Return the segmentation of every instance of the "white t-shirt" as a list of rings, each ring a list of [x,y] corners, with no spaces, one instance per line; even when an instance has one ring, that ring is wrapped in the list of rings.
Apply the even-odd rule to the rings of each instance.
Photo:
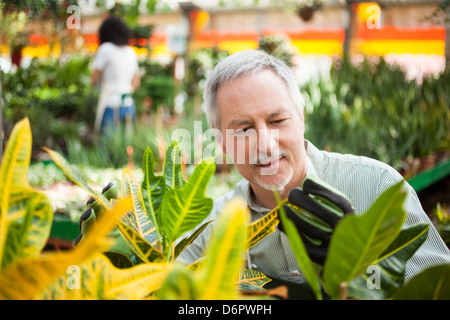
[[[138,70],[138,62],[136,52],[129,46],[122,46],[120,47],[108,42],[106,42],[99,46],[93,65],[94,69],[102,70],[102,89],[107,89],[110,95],[119,95],[133,92],[132,85],[132,81],[133,77]]]

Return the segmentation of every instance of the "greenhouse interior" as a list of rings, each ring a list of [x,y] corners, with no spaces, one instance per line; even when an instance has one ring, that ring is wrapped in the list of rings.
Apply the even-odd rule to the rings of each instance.
[[[5,300],[241,300],[241,304],[206,307],[184,304],[167,313],[204,315],[281,314],[284,307],[275,301],[300,300],[450,300],[450,0],[384,0],[369,2],[358,0],[14,0],[0,0],[0,115],[2,131],[0,182],[0,299]]]

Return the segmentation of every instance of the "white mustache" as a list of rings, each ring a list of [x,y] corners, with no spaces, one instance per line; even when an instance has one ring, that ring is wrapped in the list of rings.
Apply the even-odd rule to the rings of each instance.
[[[268,164],[274,160],[278,160],[281,157],[285,157],[286,155],[286,153],[285,152],[280,150],[273,154],[274,153],[269,154],[271,155],[263,154],[258,155],[258,157],[249,163],[256,165],[264,165]]]

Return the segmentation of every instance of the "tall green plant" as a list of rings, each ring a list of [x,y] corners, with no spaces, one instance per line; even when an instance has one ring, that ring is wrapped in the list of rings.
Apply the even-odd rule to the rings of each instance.
[[[425,78],[421,81],[409,80],[401,69],[390,65],[385,60],[374,61],[369,58],[357,65],[351,63],[348,56],[336,62],[331,69],[329,77],[321,77],[318,81],[312,80],[303,87],[306,104],[305,110],[306,136],[321,149],[327,147],[336,152],[358,154],[372,157],[387,163],[399,170],[405,169],[407,157],[421,157],[439,151],[449,149],[449,132],[446,128],[450,115],[449,109],[450,93],[448,89],[449,71],[447,70],[434,78]]]
[[[212,234],[206,253],[206,258],[195,270],[179,269],[173,270],[162,287],[160,294],[161,299],[193,299],[198,300],[211,299],[215,300],[220,299],[234,299],[238,297],[236,287],[236,283],[239,279],[240,268],[244,261],[244,254],[246,247],[246,223],[249,213],[242,199],[235,199],[227,204],[217,223],[217,225]]]
[[[0,171],[0,272],[19,259],[37,255],[45,245],[45,239],[49,235],[53,215],[49,201],[45,194],[33,190],[28,182],[28,169],[30,164],[32,139],[30,125],[28,119],[24,119],[17,124],[12,132],[4,154]]]
[[[206,187],[215,170],[215,165],[211,158],[197,165],[194,171],[187,181],[183,177],[181,161],[181,150],[177,142],[173,142],[167,149],[163,167],[162,175],[156,175],[153,166],[153,155],[151,149],[147,148],[143,161],[144,178],[141,185],[131,171],[127,169],[123,170],[121,182],[121,198],[130,197],[132,201],[132,210],[118,221],[117,227],[125,242],[133,252],[136,259],[132,261],[124,255],[106,251],[107,257],[114,257],[115,264],[120,265],[146,264],[168,262],[173,262],[187,246],[191,244],[195,239],[212,221],[203,222],[210,213],[213,204],[212,199],[205,196]],[[230,244],[223,252],[236,246],[251,247],[268,234],[275,231],[276,219],[276,210],[264,218],[245,226],[245,241]],[[90,194],[94,195],[101,207],[107,205],[102,195],[92,190],[70,164],[60,155],[54,151],[48,150],[55,163],[62,169],[73,182],[84,189]],[[233,283],[238,282],[237,286],[243,290],[259,290],[269,279],[260,273],[243,269],[240,278],[232,278]],[[242,253],[230,253],[230,259],[236,259],[235,255],[241,257]],[[223,222],[221,228],[230,228],[227,223]],[[222,281],[231,281],[228,276]],[[189,271],[178,271],[184,274]],[[199,261],[198,266],[204,265]]]
[[[333,299],[345,299],[349,297],[361,299],[391,299],[404,287],[406,263],[422,244],[425,240],[428,232],[429,224],[417,224],[402,230],[403,223],[406,217],[403,205],[406,195],[403,189],[403,183],[399,182],[384,192],[362,216],[346,216],[338,225],[331,239],[328,255],[323,270],[313,269],[311,261],[303,248],[303,243],[296,230],[281,213],[281,221],[287,230],[287,234],[292,246],[296,252],[297,261],[313,291],[318,299],[322,298],[320,287]],[[379,288],[373,289],[372,284],[368,285],[371,279],[371,270],[379,270]],[[440,270],[446,273],[448,268],[443,266]],[[433,292],[429,292],[428,300],[433,298]],[[447,282],[448,278],[443,275],[442,280]],[[428,276],[420,276],[427,282]]]
[[[31,151],[31,134],[28,120],[24,119],[16,125],[6,148],[0,172],[0,284],[0,299],[142,299],[150,295],[162,299],[225,299],[240,298],[239,290],[262,290],[262,286],[270,280],[266,275],[243,268],[244,252],[274,230],[278,220],[278,207],[261,219],[247,226],[247,209],[244,202],[237,200],[227,205],[214,228],[206,257],[188,267],[172,263],[179,254],[208,224],[197,227],[201,218],[192,216],[197,209],[206,217],[210,201],[203,196],[207,182],[214,169],[213,164],[205,160],[187,182],[183,178],[178,160],[180,155],[176,142],[168,149],[163,176],[156,176],[153,171],[150,152],[145,158],[147,168],[142,188],[147,195],[143,198],[140,186],[129,170],[124,170],[122,178],[122,198],[111,202],[90,187],[74,168],[58,153],[48,150],[53,158],[76,184],[86,190],[104,208],[104,213],[88,231],[86,238],[76,248],[63,252],[40,253],[47,239],[52,220],[50,205],[46,197],[28,186],[27,175]],[[428,226],[421,223],[402,230],[405,213],[402,208],[405,195],[400,182],[386,191],[363,216],[346,216],[337,227],[331,241],[329,254],[321,277],[302,248],[302,240],[281,213],[281,219],[305,276],[318,298],[322,298],[321,287],[333,298],[355,297],[362,299],[407,299],[448,299],[448,264],[434,267],[424,271],[404,286],[405,264],[427,237]],[[119,269],[103,255],[113,243],[109,235],[116,224],[139,260],[135,266]],[[371,290],[367,288],[368,266],[377,266],[381,273],[381,290]],[[187,230],[195,231],[189,236],[176,242],[175,238]],[[164,200],[178,203],[164,208]],[[68,270],[79,270],[72,276],[67,277]],[[173,215],[166,220],[161,218],[162,214]],[[68,282],[78,275],[80,281]],[[181,224],[173,223],[173,219],[182,220]]]
[[[172,240],[172,235],[182,232],[182,228],[161,228],[159,238],[169,249],[160,251],[153,241],[149,247],[150,236],[156,233],[149,216],[145,217],[143,201],[139,186],[129,170],[124,170],[122,184],[123,190],[121,199],[109,201],[101,194],[90,187],[74,167],[70,166],[60,154],[48,150],[54,160],[74,182],[89,193],[105,211],[87,231],[86,238],[72,250],[41,254],[42,247],[46,243],[52,222],[50,205],[45,196],[31,189],[26,180],[31,151],[31,133],[28,120],[26,119],[16,125],[6,149],[1,170],[0,190],[1,202],[0,229],[1,266],[0,271],[0,299],[142,299],[152,295],[156,297],[180,297],[166,294],[171,291],[170,279],[180,272],[178,264],[168,263],[163,260],[173,260],[205,226],[198,228],[192,236],[186,238],[176,245],[163,239],[169,234],[168,240]],[[199,272],[183,268],[181,273],[196,272],[195,281],[209,287],[194,298],[229,298],[238,297],[236,290],[241,287],[261,290],[261,286],[270,280],[262,274],[243,269],[239,272],[247,242],[246,207],[242,202],[229,207],[217,224],[215,241],[211,244],[211,257],[191,267]],[[192,218],[193,211],[185,208],[198,208],[198,203],[207,208],[209,201],[203,199],[207,180],[214,168],[212,163],[204,162],[188,182],[183,180],[178,162],[179,151],[175,142],[169,149],[164,178],[154,176],[151,168],[147,167],[144,188],[152,200],[152,208],[159,214],[172,214],[184,221],[183,228],[194,228],[198,222]],[[129,237],[123,232],[124,237],[128,239],[132,248],[141,252],[146,260],[134,266],[118,269],[103,255],[114,242],[109,236],[116,225],[129,232]],[[153,196],[159,194],[162,190],[168,194],[177,190],[171,201],[179,201],[178,197],[188,200],[181,216],[170,207],[165,211],[158,209],[158,198]],[[152,164],[151,155],[147,153],[146,164]],[[153,251],[153,256],[147,254],[145,250]],[[220,274],[216,268],[219,264],[222,268]],[[181,291],[182,283],[176,283]],[[158,221],[157,216],[153,216],[153,221]]]
[[[105,237],[114,226],[117,218],[130,208],[129,199],[123,199],[116,204],[106,205],[107,217],[93,227],[87,240],[74,250],[40,254],[47,241],[52,223],[52,212],[50,203],[45,195],[34,190],[28,185],[27,176],[31,153],[31,132],[28,119],[24,119],[15,125],[5,151],[0,172],[0,197],[1,201],[0,222],[0,299],[68,298],[91,298],[144,297],[155,285],[154,275],[168,269],[165,264],[144,265],[126,270],[120,271],[105,260],[105,256],[99,255],[112,243]],[[61,285],[66,283],[65,275],[70,267],[77,267],[84,271],[90,265],[90,276],[83,279],[83,284],[90,283],[84,290],[67,286],[61,289]],[[102,198],[93,192],[97,199]],[[59,286],[61,290],[54,290]]]

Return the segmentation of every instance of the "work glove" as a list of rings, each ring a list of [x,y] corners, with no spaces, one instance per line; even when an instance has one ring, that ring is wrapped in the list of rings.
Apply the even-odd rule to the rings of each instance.
[[[339,221],[347,214],[354,214],[355,211],[351,203],[346,196],[331,186],[320,180],[307,177],[303,182],[301,188],[295,188],[291,190],[288,196],[288,204],[283,206],[287,218],[293,222],[303,241],[307,251],[312,261],[322,266],[324,265],[328,252],[329,243],[334,230]],[[284,232],[282,224],[279,224],[279,229]]]
[[[95,223],[98,218],[105,214],[102,206],[92,197],[86,202],[87,210],[80,216],[79,223],[80,235],[76,239],[74,243],[76,247],[83,239],[86,235],[87,230]],[[108,250],[109,253],[115,253],[125,255],[129,260],[133,259],[134,254],[120,234],[119,230],[115,227],[108,236],[114,239],[114,244]],[[104,187],[102,191],[103,196],[109,201],[113,201],[114,199],[118,199],[120,186],[120,181],[114,180]]]

